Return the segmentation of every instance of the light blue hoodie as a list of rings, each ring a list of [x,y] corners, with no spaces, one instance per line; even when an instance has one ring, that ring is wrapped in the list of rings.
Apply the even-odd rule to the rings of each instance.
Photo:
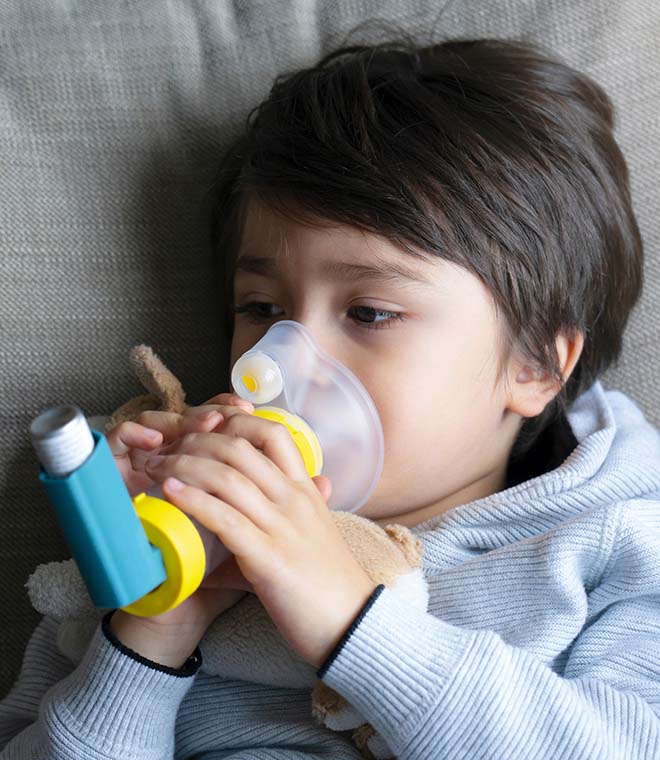
[[[424,544],[424,570],[431,594],[428,613],[413,608],[380,585],[317,674],[343,696],[374,726],[395,757],[422,760],[468,758],[547,760],[660,758],[660,434],[630,398],[597,382],[568,409],[567,439],[576,445],[554,469],[437,516],[413,529]],[[200,651],[178,672],[133,655],[110,640],[106,618],[97,628],[83,661],[75,668],[55,647],[56,621],[44,617],[28,643],[21,673],[10,694],[0,704],[0,758],[10,760],[136,759],[258,760],[361,757],[348,736],[319,727],[311,716],[309,690],[275,688],[218,678],[199,671]]]

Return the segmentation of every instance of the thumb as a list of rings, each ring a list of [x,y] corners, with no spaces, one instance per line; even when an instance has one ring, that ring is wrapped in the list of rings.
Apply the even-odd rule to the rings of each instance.
[[[312,479],[316,486],[319,491],[327,503],[332,491],[332,482],[327,476],[319,475],[312,478]]]

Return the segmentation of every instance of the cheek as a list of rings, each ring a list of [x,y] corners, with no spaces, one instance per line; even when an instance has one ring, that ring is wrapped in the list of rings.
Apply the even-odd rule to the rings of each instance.
[[[229,357],[230,365],[230,369],[234,365],[237,360],[242,354],[243,352],[235,338],[234,338],[231,345],[230,350],[230,359]]]
[[[405,377],[394,377],[391,373],[388,377],[389,383],[380,385],[370,384],[367,388],[377,409],[383,431],[384,441],[385,468],[390,470],[404,466],[407,461],[414,459],[429,441],[430,428],[436,423],[426,424],[429,419],[427,403],[416,394]]]
[[[413,354],[403,355],[382,375],[366,377],[363,381],[375,404],[381,420],[385,441],[385,458],[391,467],[412,470],[423,466],[423,461],[452,458],[452,452],[471,440],[473,428],[481,428],[481,420],[486,423],[483,388],[489,379],[485,372],[480,380],[465,351],[461,351],[455,344],[443,351],[431,352],[417,351]]]

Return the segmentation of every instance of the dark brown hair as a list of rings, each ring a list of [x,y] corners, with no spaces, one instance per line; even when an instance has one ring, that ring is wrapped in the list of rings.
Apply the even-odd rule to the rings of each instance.
[[[246,199],[252,196],[301,223],[329,222],[349,225],[384,236],[412,256],[439,257],[460,265],[481,279],[491,293],[503,328],[500,374],[513,350],[543,371],[562,381],[554,339],[561,330],[571,337],[580,330],[585,338],[583,352],[571,376],[541,415],[525,420],[512,455],[520,457],[552,422],[620,356],[625,325],[642,289],[643,265],[642,243],[631,205],[626,163],[613,135],[613,105],[604,90],[590,78],[528,43],[491,39],[455,40],[422,46],[409,36],[399,35],[392,41],[342,47],[324,57],[314,66],[278,76],[267,98],[248,114],[245,131],[231,145],[222,162],[215,186],[214,244],[225,259],[226,302],[231,302],[233,265],[239,246]]]

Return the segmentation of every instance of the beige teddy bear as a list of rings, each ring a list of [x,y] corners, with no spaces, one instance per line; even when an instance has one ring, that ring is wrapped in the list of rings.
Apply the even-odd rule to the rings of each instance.
[[[311,711],[316,720],[330,729],[340,731],[353,730],[352,740],[367,759],[393,757],[391,752],[382,738],[345,699],[318,679],[313,668],[294,653],[280,635],[256,596],[249,594],[215,620],[200,643],[203,657],[202,670],[224,677],[295,688],[312,686]],[[394,524],[383,527],[354,513],[334,511],[332,516],[353,554],[374,583],[384,585],[419,608],[427,610],[428,591],[421,568],[422,544],[406,527]],[[74,661],[80,660],[104,610],[95,609],[73,559],[40,565],[30,577],[26,585],[33,606],[41,613],[50,615],[59,621],[58,647]],[[148,346],[138,345],[130,351],[132,369],[150,394],[133,398],[119,408],[108,418],[95,418],[104,421],[106,432],[123,421],[137,418],[142,411],[155,409],[183,414],[186,407],[184,391],[180,383]],[[244,657],[247,645],[251,651],[250,658]]]

